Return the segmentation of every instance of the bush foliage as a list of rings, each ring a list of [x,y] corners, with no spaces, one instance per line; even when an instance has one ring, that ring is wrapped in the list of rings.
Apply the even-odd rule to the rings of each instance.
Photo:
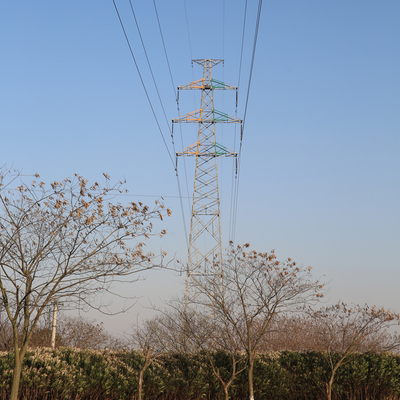
[[[28,353],[23,368],[20,392],[20,399],[137,399],[138,373],[144,360],[136,351],[81,350],[65,348],[55,350],[47,349],[37,349]],[[287,351],[260,354],[255,362],[254,381],[256,399],[325,399],[325,383],[329,379],[330,369],[326,354],[321,352],[292,352]],[[209,360],[203,352],[192,354],[171,354],[160,357],[146,370],[144,381],[144,399],[170,400],[175,399],[195,400],[200,399],[223,399],[223,390],[208,364]],[[396,354],[359,353],[354,355],[338,374],[333,387],[333,399],[339,400],[384,399],[400,399],[400,356]],[[0,399],[9,398],[12,378],[13,353],[0,353]],[[245,369],[235,380],[230,388],[231,399],[248,399],[247,376]],[[213,352],[212,357],[221,374],[230,375],[230,356],[223,352]]]

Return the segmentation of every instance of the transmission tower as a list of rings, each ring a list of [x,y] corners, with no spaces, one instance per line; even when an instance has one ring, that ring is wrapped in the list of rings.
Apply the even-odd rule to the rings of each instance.
[[[224,61],[217,59],[194,59],[193,62],[203,67],[203,78],[177,88],[179,97],[179,90],[201,90],[201,108],[172,120],[173,123],[198,123],[198,138],[197,142],[176,153],[176,156],[196,157],[196,164],[189,241],[187,273],[186,284],[186,300],[194,295],[191,291],[191,282],[196,275],[204,273],[204,267],[208,261],[213,261],[216,257],[222,264],[222,251],[220,205],[217,162],[217,157],[237,157],[237,153],[229,150],[221,144],[217,143],[216,139],[215,124],[220,123],[241,123],[243,121],[215,109],[213,94],[214,90],[238,90],[236,87],[212,78],[212,67]]]

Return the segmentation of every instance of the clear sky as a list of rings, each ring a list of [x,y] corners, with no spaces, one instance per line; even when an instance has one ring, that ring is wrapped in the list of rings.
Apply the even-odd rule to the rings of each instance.
[[[305,0],[264,1],[263,5],[244,134],[235,239],[237,243],[249,242],[258,252],[275,249],[279,260],[291,256],[300,264],[311,265],[316,276],[325,275],[330,284],[329,300],[382,305],[400,311],[400,212],[399,108],[400,104],[400,5],[398,1],[340,0],[329,2]],[[175,174],[124,37],[112,0],[84,1],[42,1],[1,2],[0,7],[0,164],[12,165],[26,173],[40,173],[44,181],[59,180],[76,172],[91,180],[97,180],[107,171],[115,181],[125,177],[132,198],[151,203],[161,195],[174,214],[159,227],[168,229],[168,235],[160,241],[149,242],[148,249],[157,250],[161,245],[170,255],[185,260],[187,250]],[[188,30],[183,0],[156,0],[157,7],[175,87],[202,77],[201,67],[191,66],[190,58],[225,58],[224,66],[215,67],[213,77],[238,86],[245,0],[186,0]],[[168,121],[178,116],[173,87],[169,74],[152,1],[132,1]],[[140,306],[160,301],[182,291],[181,278],[170,273],[149,273],[147,281],[130,286],[129,293],[141,296],[139,303],[126,315],[105,321],[107,327],[115,332],[128,329],[136,314],[147,315],[148,311]],[[128,0],[116,0],[117,5],[153,106],[169,148],[173,155],[169,126],[165,121],[145,58]],[[248,0],[242,71],[240,78],[238,116],[243,118],[258,1]],[[223,234],[224,246],[228,241],[233,161],[222,159],[219,163]],[[196,142],[196,126],[175,128],[175,150]],[[194,162],[186,161],[187,188],[184,165],[180,159],[179,172],[184,196],[192,197]],[[235,95],[217,92],[216,108],[235,115]],[[180,95],[181,114],[199,108],[200,95],[187,92]],[[233,128],[217,129],[218,142],[237,149],[238,141]],[[183,200],[187,230],[189,223],[189,200]]]

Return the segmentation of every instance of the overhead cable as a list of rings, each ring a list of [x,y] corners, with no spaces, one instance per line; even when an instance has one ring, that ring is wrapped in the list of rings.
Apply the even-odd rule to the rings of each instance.
[[[157,20],[160,34],[163,45],[164,52],[166,59],[174,94],[176,101],[177,106],[178,116],[180,119],[180,114],[179,101],[171,70],[167,51],[160,21],[155,0],[153,0],[154,7]],[[188,183],[186,163],[186,162],[185,158],[183,161],[184,165],[185,179],[186,183],[187,197],[189,200]],[[181,141],[183,148],[183,143],[182,128],[181,124],[179,124]],[[189,213],[190,211],[190,203],[188,199],[189,209]]]
[[[171,81],[173,88],[173,90],[176,101],[178,113],[179,115],[179,102],[173,79],[172,73],[167,52],[163,34],[155,0],[153,0],[153,3],[158,24],[160,34],[168,67]],[[185,219],[185,216],[183,204],[181,190],[177,165],[175,165],[175,170],[180,200],[181,211],[182,215],[183,222],[187,247],[189,247],[187,231]],[[175,152],[176,154],[173,134],[173,131],[170,130],[174,154]],[[187,191],[188,189],[186,166],[185,159],[184,162],[186,183]],[[189,199],[189,193],[187,193],[188,204],[190,204]],[[182,129],[180,124],[181,136],[182,141]],[[133,13],[133,8],[131,3],[131,8]],[[148,60],[149,66],[150,68],[150,63]],[[138,25],[137,23],[138,31],[139,29]],[[142,42],[143,46],[144,46],[143,40]]]
[[[147,98],[157,125],[170,159],[176,174],[178,189],[182,212],[183,221],[187,246],[188,247],[186,227],[185,219],[183,211],[182,197],[179,179],[178,172],[168,147],[153,106],[149,96],[137,63],[129,40],[116,4],[114,0],[113,3],[122,29],[127,43],[133,60],[135,64],[137,71]],[[162,103],[155,80],[154,75],[153,75],[145,47],[142,39],[137,21],[134,12],[131,0],[129,0],[130,2],[132,12],[134,16],[135,20],[145,53],[153,79],[159,98],[167,123],[168,127],[169,127],[168,121]],[[174,144],[172,132],[170,129],[171,133],[173,148]]]
[[[176,100],[177,100],[177,96],[176,89],[174,82],[168,57],[164,39],[159,18],[155,0],[153,0],[154,7],[157,20],[160,33],[162,41],[164,52],[166,59],[168,67],[170,77],[172,85]]]
[[[146,49],[146,47],[143,40],[139,26],[133,7],[131,0],[129,0],[130,5],[131,9],[135,22],[141,42],[142,46],[147,62],[152,78],[156,91],[165,119],[167,125],[171,135],[173,145],[174,145],[174,141],[171,128],[166,114],[160,94],[158,88],[148,56]]]
[[[234,225],[232,240],[235,241],[236,223],[238,200],[239,187],[240,181],[241,161],[243,134],[245,127],[248,103],[252,77],[256,49],[258,36],[259,26],[261,14],[262,4],[262,0],[259,0],[256,22],[253,44],[253,46],[251,62],[249,78],[247,90],[246,100],[244,113],[240,141],[239,153],[238,158],[238,173],[236,189],[236,200],[233,227]]]
[[[186,21],[187,32],[189,44],[190,51],[190,55],[191,61],[193,58],[192,53],[191,38],[190,40],[189,26],[188,17],[187,13],[186,0],[183,0],[184,4],[185,17]]]
[[[236,169],[233,165],[232,175],[231,198],[230,213],[229,232],[229,236],[230,240],[233,240],[233,234],[235,223],[234,224],[236,205],[236,198],[237,176],[237,163],[236,165]],[[239,66],[238,76],[238,80],[236,100],[235,116],[237,119],[238,108],[239,92],[240,90],[241,74],[243,55],[244,43],[246,22],[247,12],[247,7],[248,1],[246,0],[245,3],[243,22],[242,36]],[[235,123],[234,136],[234,151],[236,151],[236,139],[237,127]]]
[[[133,60],[139,76],[142,85],[144,90],[155,120],[158,128],[166,149],[168,153],[170,160],[174,168],[175,168],[175,164],[165,139],[164,135],[162,131],[157,117],[151,101],[149,96],[137,63],[134,54],[128,37],[118,10],[115,0],[112,0],[119,20],[122,29],[127,43]]]

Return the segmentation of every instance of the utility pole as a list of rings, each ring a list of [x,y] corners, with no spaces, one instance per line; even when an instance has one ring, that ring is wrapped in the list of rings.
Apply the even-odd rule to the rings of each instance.
[[[56,330],[57,312],[57,306],[58,300],[56,299],[54,300],[53,311],[53,316],[52,329],[51,344],[51,348],[53,349],[55,348],[56,338]]]
[[[196,295],[191,292],[191,282],[197,274],[202,274],[207,261],[219,261],[222,269],[222,251],[220,205],[217,161],[217,157],[237,157],[237,153],[229,150],[221,144],[217,143],[215,129],[216,123],[243,123],[240,119],[230,116],[214,108],[214,90],[238,90],[236,87],[217,80],[212,77],[212,67],[224,61],[219,59],[194,59],[193,62],[203,67],[203,78],[182,86],[178,86],[178,96],[180,90],[201,90],[201,108],[180,117],[172,120],[173,123],[198,123],[198,139],[196,143],[176,153],[176,156],[196,157],[196,163],[189,242],[185,302]]]

